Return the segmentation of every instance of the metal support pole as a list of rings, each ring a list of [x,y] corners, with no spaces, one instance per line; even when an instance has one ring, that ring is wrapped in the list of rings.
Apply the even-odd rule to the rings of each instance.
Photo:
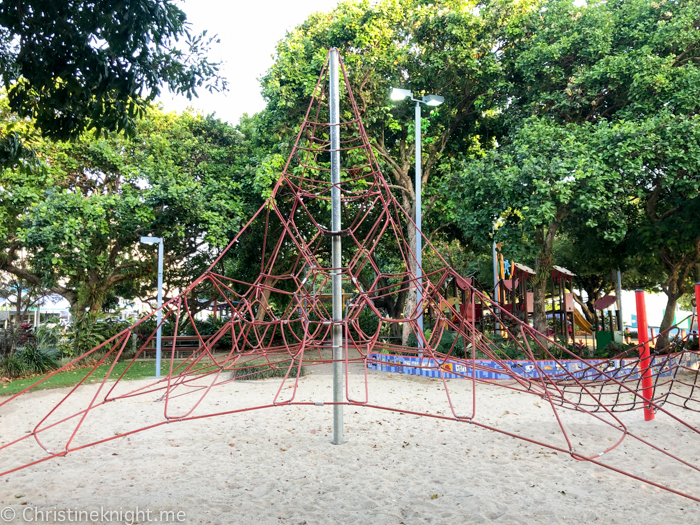
[[[645,300],[645,294],[643,290],[636,290],[635,294],[636,296],[637,320],[640,361],[639,369],[642,380],[642,396],[644,399],[644,415],[645,421],[651,421],[655,417],[653,409],[649,402],[651,401],[653,393],[653,384],[651,370],[650,347],[648,341],[648,329]]]
[[[494,239],[492,247],[493,263],[493,274],[494,292],[493,296],[495,305],[499,305],[499,287],[498,270],[498,266],[497,249],[495,239]],[[496,320],[495,327],[495,331],[500,331],[500,325]],[[498,316],[498,309],[494,307],[494,311]],[[495,227],[493,233],[495,238]]]
[[[622,301],[621,276],[621,271],[620,273],[619,267],[616,272],[616,286],[617,302],[619,319],[618,322],[618,328],[620,331],[624,330],[623,316]]]
[[[415,242],[416,272],[416,304],[419,309],[418,324],[421,333],[423,333],[423,320],[422,293],[421,289],[422,281],[422,238],[421,234],[422,226],[422,155],[421,128],[421,111],[420,102],[416,102],[415,109],[415,221],[416,225]],[[422,349],[422,342],[420,337],[417,337],[418,343],[418,347]],[[422,351],[419,355],[422,357]]]
[[[331,171],[331,211],[332,215],[331,228],[336,235],[332,235],[332,313],[333,317],[332,334],[333,356],[333,389],[334,411],[333,444],[338,445],[344,443],[343,406],[343,385],[344,371],[343,340],[342,277],[341,238],[338,234],[341,230],[340,151],[339,108],[339,58],[337,49],[332,49],[330,53],[330,78],[329,95],[330,107]]]
[[[158,325],[156,341],[156,377],[160,377],[161,373],[161,343],[162,329],[161,325],[162,315],[162,309],[161,311],[162,301],[163,273],[163,257],[164,253],[163,240],[161,237],[158,244],[158,273],[157,306],[158,310],[157,315],[157,327]]]

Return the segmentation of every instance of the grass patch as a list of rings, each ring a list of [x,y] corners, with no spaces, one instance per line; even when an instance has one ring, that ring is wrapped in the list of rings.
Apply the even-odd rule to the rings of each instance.
[[[277,362],[273,359],[273,367],[264,359],[257,359],[237,365],[234,370],[236,379],[257,380],[285,376],[289,366],[289,360]],[[83,368],[58,373],[49,379],[34,387],[31,392],[46,389],[76,386],[93,368]],[[124,376],[122,380],[136,380],[155,376],[155,361],[135,361]],[[0,396],[15,395],[40,380],[42,376],[34,376],[0,384]],[[110,363],[98,367],[83,384],[92,384],[102,381],[109,369]],[[130,361],[124,361],[116,364],[110,378],[115,380],[124,372]],[[161,366],[161,375],[166,376],[169,372],[170,362],[164,359]],[[296,366],[290,373],[291,378],[296,376]],[[197,372],[202,374],[212,371],[207,369]],[[300,376],[305,375],[304,367],[301,368]],[[176,361],[174,367],[181,363]]]
[[[31,392],[39,390],[74,386],[87,376],[93,368],[82,368],[84,369],[71,370],[57,373],[52,377],[33,388]],[[136,380],[155,376],[155,361],[135,361],[125,375],[123,380]],[[11,395],[18,393],[40,380],[42,376],[19,379],[0,385],[0,396]],[[98,367],[83,384],[90,384],[102,381],[109,370],[110,364],[106,364]],[[116,364],[109,378],[116,380],[124,371],[130,362],[125,361]],[[167,375],[169,371],[170,361],[164,360],[161,367],[161,375]]]
[[[265,359],[257,359],[238,364],[234,369],[235,378],[241,380],[258,380],[279,377],[283,377],[286,375],[290,365],[290,360],[279,361],[271,357],[272,365]],[[296,377],[298,363],[295,363],[293,368],[289,373],[289,377]],[[305,369],[302,365],[299,375],[300,377],[305,375]]]

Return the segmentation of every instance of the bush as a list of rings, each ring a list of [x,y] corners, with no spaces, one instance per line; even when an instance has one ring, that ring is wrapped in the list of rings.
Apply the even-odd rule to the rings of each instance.
[[[453,331],[448,330],[444,330],[437,344],[433,348],[434,351],[445,354],[449,353],[456,339],[457,341],[452,350],[451,357],[458,358],[465,358],[464,345],[464,340],[462,336]],[[415,333],[411,333],[408,338],[407,344],[409,347],[418,348],[418,343]],[[425,337],[430,341],[432,333],[432,330],[425,330]]]
[[[19,330],[15,328],[13,324],[9,324],[7,329],[0,330],[0,357],[13,353],[16,348],[19,335]]]
[[[81,355],[93,349],[130,326],[130,322],[122,320],[112,314],[103,314],[86,314],[79,318],[73,324],[66,332],[68,343],[62,353],[69,355]],[[111,348],[105,348],[103,353]]]
[[[27,375],[28,371],[27,366],[24,361],[19,358],[14,354],[9,354],[0,360],[0,375],[11,379],[15,379]]]
[[[590,353],[590,359],[607,359],[615,357],[637,346],[633,344],[622,344],[620,345],[614,342],[612,342],[601,349],[600,347],[596,349]],[[637,357],[635,356],[628,356],[631,357]]]
[[[237,365],[234,369],[233,374],[236,379],[243,380],[258,380],[279,377],[284,377],[287,373],[290,364],[290,360],[277,362],[275,357],[271,357],[272,365],[265,359],[258,359],[250,361]],[[289,377],[296,377],[296,371],[297,363],[295,363],[293,368],[289,373]],[[305,376],[305,369],[302,365],[299,376]]]
[[[59,364],[60,354],[56,348],[40,347],[33,345],[29,345],[17,350],[14,357],[24,364],[25,374],[42,374],[54,369],[58,368]]]
[[[196,327],[201,336],[212,335],[216,334],[220,329],[230,321],[230,317],[222,318],[217,318],[211,315],[203,321],[195,320]],[[218,347],[230,350],[232,346],[232,336],[229,329],[217,342]],[[192,336],[196,335],[195,328],[189,321],[186,325],[183,330],[179,330],[180,335],[185,335]],[[174,326],[172,331],[174,333]]]
[[[366,336],[371,338],[378,330],[380,319],[369,307],[365,307],[360,313],[357,319],[357,323],[360,329]],[[359,333],[351,323],[349,327],[350,334],[357,342],[365,337],[361,338]],[[386,327],[387,334],[388,336],[388,327]]]

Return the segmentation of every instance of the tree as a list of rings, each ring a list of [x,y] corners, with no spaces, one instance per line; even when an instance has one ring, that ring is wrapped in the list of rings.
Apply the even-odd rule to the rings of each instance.
[[[664,112],[632,122],[623,122],[608,130],[604,150],[607,154],[606,162],[619,172],[628,186],[632,221],[634,225],[631,244],[639,257],[660,262],[665,272],[660,284],[668,299],[665,314],[660,327],[661,333],[673,325],[677,302],[685,294],[689,292],[696,267],[700,260],[700,115],[680,116]],[[662,335],[657,343],[658,348],[666,348],[669,335]]]
[[[554,250],[554,257],[558,265],[565,267],[575,274],[573,295],[587,321],[593,323],[595,318],[594,309],[594,302],[601,297],[615,292],[616,284],[616,270],[620,269],[624,273],[632,263],[627,253],[626,238],[621,242],[604,238],[605,228],[591,228],[574,220],[568,220],[565,226],[565,233],[559,236],[555,243]],[[586,297],[576,291],[576,287],[585,292]]]
[[[498,139],[504,154],[493,153],[492,160],[477,160],[474,172],[483,172],[488,164],[491,180],[481,186],[502,187],[498,177],[499,170],[513,168],[512,163],[542,162],[544,176],[538,182],[535,177],[523,187],[544,198],[537,185],[554,182],[547,172],[551,163],[540,154],[540,144],[522,139],[534,117],[543,125],[548,122],[554,135],[543,136],[543,149],[552,155],[552,164],[563,160],[551,141],[561,129],[574,133],[589,149],[580,160],[589,156],[592,164],[599,166],[601,173],[618,173],[617,183],[623,192],[609,188],[605,194],[612,199],[606,202],[592,192],[588,193],[601,209],[617,210],[609,228],[603,228],[604,237],[618,243],[625,228],[629,231],[627,247],[644,246],[645,252],[667,258],[666,288],[673,295],[678,294],[678,280],[694,263],[695,240],[678,221],[692,216],[697,181],[693,138],[682,156],[680,143],[664,158],[665,149],[654,144],[660,134],[667,140],[672,128],[688,137],[691,123],[679,130],[672,120],[690,118],[698,113],[700,102],[697,86],[700,79],[700,5],[696,2],[650,2],[646,0],[618,0],[575,6],[572,0],[549,0],[536,9],[526,9],[521,16],[504,26],[502,63],[507,82],[501,84],[508,95],[508,103],[500,108],[498,119],[505,131]],[[540,200],[541,209],[548,209],[557,232],[562,224],[552,210],[559,210],[559,189],[553,185],[551,201]],[[567,212],[570,225],[590,227],[590,209],[582,207]],[[533,214],[527,198],[519,199],[514,195],[514,201],[499,204],[504,211],[512,204],[516,216]],[[533,237],[526,234],[525,239],[539,247],[541,263],[549,260],[542,250],[553,238],[542,232]],[[499,207],[476,195],[475,200],[494,212]],[[642,128],[653,134],[645,144],[651,151],[643,152]],[[511,239],[515,249],[526,249],[520,236]],[[667,311],[671,317],[676,301],[669,296]],[[575,155],[563,136],[562,150]],[[672,115],[663,123],[651,116]],[[679,187],[684,176],[689,186]],[[592,222],[599,230],[600,218]],[[522,157],[513,156],[513,150],[519,151]],[[659,126],[669,126],[663,134]],[[641,244],[645,238],[654,244]]]
[[[11,307],[14,311],[14,322],[16,327],[19,327],[23,319],[31,309],[35,309],[41,305],[46,297],[50,295],[45,289],[27,282],[20,278],[2,271],[0,275],[0,298],[5,300]]]
[[[48,166],[30,176],[19,177],[16,170],[2,171],[3,205],[0,268],[32,284],[45,287],[67,299],[78,318],[88,311],[94,314],[99,312],[105,299],[116,286],[127,286],[133,294],[141,295],[141,284],[150,276],[145,289],[152,288],[157,253],[139,244],[140,235],[153,235],[165,238],[165,263],[170,283],[188,282],[192,272],[200,272],[236,232],[245,218],[262,203],[261,191],[254,178],[246,177],[246,139],[239,131],[217,120],[189,113],[178,116],[151,109],[138,124],[134,138],[129,138],[113,133],[101,138],[85,135],[73,142],[42,142],[40,152]],[[27,252],[27,268],[15,264],[22,249]]]
[[[163,87],[192,98],[201,87],[211,90],[225,89],[226,83],[218,74],[218,65],[205,57],[213,38],[191,34],[185,13],[171,0],[110,0],[95,2],[84,0],[4,0],[0,5],[0,74],[12,110],[21,118],[31,118],[44,136],[61,139],[74,138],[88,128],[107,131],[124,130],[134,133],[136,118],[145,112],[149,101],[155,100]],[[0,167],[22,158],[23,152],[14,147],[0,148]],[[0,143],[16,140],[16,136],[4,133],[0,127]]]
[[[534,302],[533,320],[536,329],[546,334],[548,328],[545,307],[546,287],[554,262],[554,240],[569,220],[585,216],[587,228],[602,227],[601,235],[612,241],[619,241],[625,236],[625,222],[619,218],[620,208],[610,205],[624,196],[624,190],[618,174],[607,168],[591,145],[595,143],[595,128],[590,125],[558,125],[546,119],[532,118],[504,146],[491,150],[482,158],[466,163],[462,172],[444,187],[454,203],[453,218],[465,232],[486,244],[495,223],[500,222],[495,240],[505,242],[504,250],[512,257],[535,258],[535,276],[533,280]]]
[[[390,87],[410,88],[417,98],[427,94],[441,94],[446,103],[424,115],[422,183],[429,198],[424,206],[426,215],[441,196],[430,189],[434,180],[438,180],[452,169],[457,159],[492,138],[483,122],[489,120],[488,113],[499,103],[497,84],[503,80],[498,58],[498,33],[509,18],[503,14],[513,5],[525,5],[531,2],[467,2],[452,0],[429,2],[418,0],[382,0],[375,3],[365,0],[361,2],[343,2],[330,13],[317,13],[289,33],[278,45],[273,66],[262,79],[263,93],[267,100],[266,117],[291,138],[300,124],[329,49],[337,46],[344,59],[362,119],[380,163],[390,178],[390,185],[409,214],[415,216],[415,197],[412,172],[415,152],[412,104],[389,102]],[[406,224],[407,241],[415,247],[415,228]],[[406,301],[409,310],[415,307],[415,289]],[[350,109],[347,105],[341,108],[347,118]]]
[[[574,5],[574,0],[548,0],[538,9],[532,9],[508,27],[507,42],[503,44],[503,59],[510,99],[505,120],[511,128],[533,115],[545,116],[562,123],[610,121],[616,119],[632,120],[664,110],[677,114],[696,113],[700,104],[697,87],[700,77],[700,4],[692,1],[656,2],[645,0],[612,0],[580,6]]]

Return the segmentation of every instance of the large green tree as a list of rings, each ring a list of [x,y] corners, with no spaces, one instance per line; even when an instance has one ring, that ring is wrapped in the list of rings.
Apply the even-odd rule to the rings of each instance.
[[[165,87],[173,92],[193,97],[199,88],[216,89],[225,88],[225,81],[218,76],[218,65],[205,58],[212,40],[204,34],[192,34],[185,14],[173,0],[103,0],[98,2],[83,0],[3,0],[0,4],[0,78],[13,112],[21,118],[31,118],[44,136],[63,139],[78,137],[86,128],[134,131],[136,119]],[[10,166],[21,160],[25,151],[13,145],[22,137],[0,126],[0,167]]]
[[[656,145],[668,144],[668,133],[675,132],[688,139],[693,124],[685,122],[697,114],[700,101],[700,4],[694,1],[654,2],[647,0],[615,0],[576,6],[572,0],[547,0],[503,26],[501,62],[507,81],[499,85],[506,91],[508,103],[500,107],[497,118],[502,127],[495,152],[475,161],[456,182],[467,183],[477,174],[484,179],[480,184],[494,200],[464,189],[465,200],[482,203],[474,218],[465,217],[464,226],[472,231],[480,213],[516,222],[546,217],[549,228],[536,234],[512,236],[510,250],[524,252],[530,243],[537,247],[542,279],[553,261],[549,248],[557,231],[566,231],[566,221],[560,221],[562,190],[571,183],[572,176],[559,168],[568,165],[569,170],[578,165],[587,175],[588,183],[601,176],[606,187],[575,188],[582,205],[566,208],[571,237],[590,238],[582,228],[594,228],[593,237],[603,237],[604,244],[619,243],[618,249],[639,248],[655,258],[668,254],[667,275],[662,284],[669,295],[669,312],[671,316],[678,287],[676,278],[694,265],[695,241],[677,222],[671,227],[672,216],[688,219],[694,206],[698,183],[693,139],[685,148],[682,168],[679,152]],[[610,268],[598,267],[598,272],[609,273],[619,263],[615,257],[601,257],[600,263],[609,263]],[[529,165],[541,171],[523,179],[509,174],[524,173]],[[452,202],[456,215],[464,215],[463,202],[456,198]],[[502,191],[504,177],[517,184],[515,188]],[[480,228],[489,227],[484,219]]]
[[[606,163],[620,173],[627,187],[629,197],[630,245],[632,253],[641,259],[649,258],[660,264],[664,272],[659,284],[667,297],[667,305],[660,328],[662,332],[673,325],[678,299],[689,291],[700,256],[700,115],[681,116],[664,111],[650,117],[621,122],[607,131],[601,150],[606,157]],[[657,343],[659,348],[667,347],[668,335],[662,335]]]
[[[100,139],[88,134],[72,142],[41,142],[38,151],[47,167],[28,175],[7,169],[2,172],[2,204],[0,268],[29,282],[41,285],[67,298],[77,315],[99,311],[105,299],[116,287],[129,285],[131,293],[141,293],[138,285],[148,276],[151,283],[156,262],[154,250],[139,244],[141,235],[155,235],[165,239],[165,261],[170,284],[176,286],[189,281],[192,274],[201,271],[240,228],[241,222],[261,204],[264,189],[247,173],[248,148],[245,136],[234,128],[217,120],[189,113],[168,115],[152,108],[138,124],[133,138],[111,132]],[[27,253],[27,265],[23,267],[15,263],[21,253]]]
[[[434,3],[423,0],[365,0],[340,3],[331,13],[315,13],[278,43],[274,64],[262,79],[263,93],[268,102],[267,116],[276,128],[283,130],[290,139],[300,124],[329,49],[336,46],[343,57],[363,122],[378,158],[398,199],[410,215],[415,216],[415,194],[413,176],[415,151],[414,106],[408,102],[392,103],[388,96],[392,87],[409,88],[417,99],[427,94],[439,94],[445,97],[444,105],[425,113],[423,123],[422,183],[427,196],[424,213],[429,214],[432,206],[443,197],[433,190],[434,182],[452,170],[457,159],[491,139],[488,129],[489,112],[507,101],[499,98],[498,84],[504,80],[498,58],[501,27],[510,19],[503,13],[523,10],[530,2],[442,0]],[[415,245],[415,230],[409,222],[406,226],[406,237],[411,245]],[[415,293],[411,293],[406,305],[410,311],[415,305]],[[346,119],[351,116],[346,105],[342,110]]]
[[[591,144],[595,142],[596,129],[592,126],[559,125],[542,118],[532,118],[514,136],[510,137],[507,145],[489,151],[483,158],[467,162],[460,176],[447,183],[444,189],[458,205],[454,206],[453,215],[464,231],[485,243],[489,240],[492,229],[497,224],[496,240],[504,242],[508,256],[535,260],[535,276],[533,281],[534,301],[533,317],[535,328],[546,333],[547,323],[545,308],[546,285],[551,275],[554,258],[554,244],[556,236],[562,232],[567,222],[586,216],[586,227],[601,229],[600,235],[617,242],[625,236],[625,221],[619,219],[620,207],[610,205],[625,196],[619,174],[607,167]]]

